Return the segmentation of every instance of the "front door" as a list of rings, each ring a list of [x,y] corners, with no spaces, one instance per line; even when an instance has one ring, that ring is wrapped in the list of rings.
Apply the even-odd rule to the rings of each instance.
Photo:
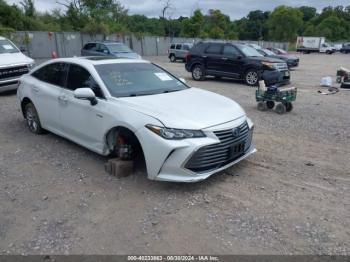
[[[107,101],[103,97],[99,88],[90,73],[84,68],[75,64],[70,64],[69,67],[66,88],[62,89],[59,101],[60,115],[60,119],[63,127],[63,131],[67,137],[89,148],[94,151],[102,151],[104,142],[104,138],[105,123],[104,119],[107,105]],[[90,101],[78,99],[74,97],[74,90],[80,88],[85,88],[88,87],[93,89],[98,100],[97,105],[91,105]]]
[[[226,44],[223,49],[222,64],[222,70],[223,74],[229,77],[238,78],[240,77],[241,71],[243,67],[243,57],[239,50],[235,47],[229,44]]]

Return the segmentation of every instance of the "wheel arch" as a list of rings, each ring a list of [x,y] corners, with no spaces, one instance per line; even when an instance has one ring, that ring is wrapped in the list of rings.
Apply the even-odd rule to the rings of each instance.
[[[27,104],[32,103],[33,105],[32,99],[31,101],[28,97],[24,97],[21,102],[21,109],[23,117],[25,117],[25,108]]]
[[[105,133],[104,140],[105,145],[108,152],[112,154],[113,150],[117,143],[117,138],[120,134],[121,135],[127,140],[133,144],[133,146],[137,146],[140,151],[140,152],[144,158],[144,152],[140,139],[134,131],[127,127],[123,125],[117,125],[113,127],[112,127]]]

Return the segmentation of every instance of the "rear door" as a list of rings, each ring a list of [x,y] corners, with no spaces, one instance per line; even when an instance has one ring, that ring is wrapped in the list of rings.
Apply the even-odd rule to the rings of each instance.
[[[105,124],[104,120],[106,107],[107,102],[100,88],[88,70],[81,66],[76,64],[69,64],[68,74],[66,88],[62,89],[59,102],[60,119],[63,126],[63,131],[65,135],[78,143],[83,145],[93,150],[102,151],[103,145],[104,128]],[[91,88],[94,91],[98,101],[97,105],[91,106],[90,101],[78,99],[74,97],[74,90],[78,88],[85,88],[87,87]]]
[[[222,52],[223,44],[219,43],[212,43],[206,48],[202,57],[204,58],[206,70],[208,74],[216,75],[220,75],[221,74],[223,61],[222,56]]]
[[[59,116],[58,100],[62,90],[65,84],[67,72],[65,63],[54,63],[43,67],[32,74],[32,77],[34,77],[34,81],[32,82],[31,87],[33,94],[32,96],[33,102],[38,112],[41,121],[44,128],[47,128],[53,131],[59,131],[61,127]]]
[[[176,58],[182,58],[182,44],[176,44],[175,50],[175,54]]]

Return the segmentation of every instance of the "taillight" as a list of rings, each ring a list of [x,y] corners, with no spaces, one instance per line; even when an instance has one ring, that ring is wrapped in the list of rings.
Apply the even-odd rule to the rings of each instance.
[[[191,58],[191,54],[188,53],[186,56],[186,61],[189,61]]]
[[[20,86],[21,82],[22,81],[18,80],[17,87],[18,88]]]

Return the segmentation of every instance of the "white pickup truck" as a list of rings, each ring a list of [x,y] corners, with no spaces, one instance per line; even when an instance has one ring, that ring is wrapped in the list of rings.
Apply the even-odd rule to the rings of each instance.
[[[24,74],[28,73],[34,65],[34,60],[28,57],[21,52],[16,46],[16,45],[9,40],[5,38],[0,36],[0,92],[6,91],[13,90],[17,88],[20,77]]]
[[[325,37],[306,37],[302,36],[297,38],[296,48],[298,53],[299,52],[307,53],[316,52],[329,54],[333,54],[336,50],[334,47],[327,43]]]

